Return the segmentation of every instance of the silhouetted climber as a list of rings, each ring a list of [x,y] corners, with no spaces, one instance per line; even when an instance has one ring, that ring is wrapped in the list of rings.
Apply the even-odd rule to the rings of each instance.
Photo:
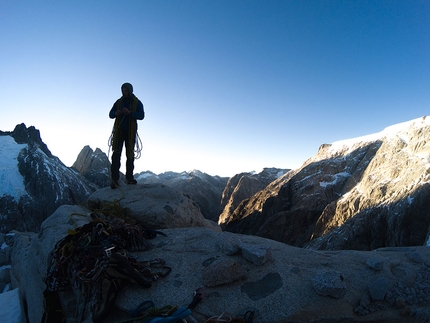
[[[112,156],[111,175],[112,179],[111,188],[115,189],[118,185],[120,164],[121,156],[123,145],[125,145],[126,151],[126,176],[127,184],[136,184],[137,182],[134,178],[133,174],[134,166],[134,148],[136,143],[137,133],[137,120],[143,120],[145,115],[142,102],[133,94],[133,86],[129,83],[124,83],[121,87],[122,97],[117,100],[110,111],[109,116],[111,119],[115,119],[112,140],[112,147],[113,151]]]

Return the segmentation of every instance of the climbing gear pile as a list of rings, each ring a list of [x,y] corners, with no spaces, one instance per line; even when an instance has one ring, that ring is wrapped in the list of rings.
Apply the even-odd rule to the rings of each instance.
[[[115,218],[111,223],[96,217],[92,222],[70,231],[68,235],[57,243],[51,256],[51,260],[45,279],[46,286],[45,297],[45,313],[42,322],[58,322],[58,313],[62,312],[58,303],[49,306],[56,297],[58,292],[71,289],[81,295],[81,308],[77,310],[75,321],[80,322],[83,316],[88,305],[93,313],[93,322],[100,321],[110,310],[119,292],[126,283],[136,283],[145,288],[151,287],[151,282],[169,274],[171,270],[161,258],[149,261],[139,261],[135,258],[127,255],[126,250],[137,251],[149,250],[150,246],[145,240],[154,238],[160,232],[142,229],[140,226],[127,223],[122,219]]]

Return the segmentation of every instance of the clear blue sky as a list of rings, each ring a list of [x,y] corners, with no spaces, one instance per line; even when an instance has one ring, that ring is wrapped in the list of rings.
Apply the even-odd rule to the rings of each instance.
[[[138,124],[143,145],[142,157],[135,163],[135,172],[147,170],[155,172],[201,170],[212,175],[231,176],[239,172],[259,170],[264,167],[296,168],[316,153],[320,145],[381,131],[385,127],[430,114],[430,1],[383,1],[243,1],[196,0],[108,1],[4,1],[0,2],[0,131],[11,131],[19,123],[35,126],[53,154],[70,167],[85,144],[108,153],[108,139],[114,122],[107,115],[115,100],[120,97],[120,85],[125,82],[133,83],[135,95],[144,103],[146,118]]]

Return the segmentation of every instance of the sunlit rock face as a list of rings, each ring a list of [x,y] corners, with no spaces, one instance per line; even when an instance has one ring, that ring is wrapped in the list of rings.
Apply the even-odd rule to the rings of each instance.
[[[430,140],[430,120],[425,117],[390,127],[377,134],[337,142],[330,145],[322,145],[316,155],[306,161],[301,168],[289,172],[234,209],[220,224],[226,230],[240,233],[257,235],[301,247],[332,250],[341,249],[371,250],[379,247],[423,245],[427,243],[428,232],[430,224]]]

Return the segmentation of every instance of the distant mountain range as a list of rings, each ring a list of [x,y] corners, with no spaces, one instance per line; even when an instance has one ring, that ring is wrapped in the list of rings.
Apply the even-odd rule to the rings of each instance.
[[[166,172],[158,175],[148,171],[134,175],[139,184],[161,183],[184,193],[197,205],[205,218],[219,223],[223,230],[251,235],[257,235],[300,247],[320,249],[354,249],[369,250],[386,246],[405,246],[429,244],[430,210],[430,120],[424,117],[387,128],[378,134],[322,145],[316,155],[310,158],[296,170],[268,168],[259,173],[242,173],[229,178],[209,175],[197,170],[182,173]],[[85,204],[89,195],[100,188],[110,185],[109,158],[98,148],[94,151],[88,146],[83,148],[72,167],[67,167],[51,153],[40,137],[39,130],[20,124],[11,132],[0,132],[0,145],[3,160],[0,164],[0,231],[4,233],[12,230],[37,232],[42,222],[60,206],[66,204]]]

